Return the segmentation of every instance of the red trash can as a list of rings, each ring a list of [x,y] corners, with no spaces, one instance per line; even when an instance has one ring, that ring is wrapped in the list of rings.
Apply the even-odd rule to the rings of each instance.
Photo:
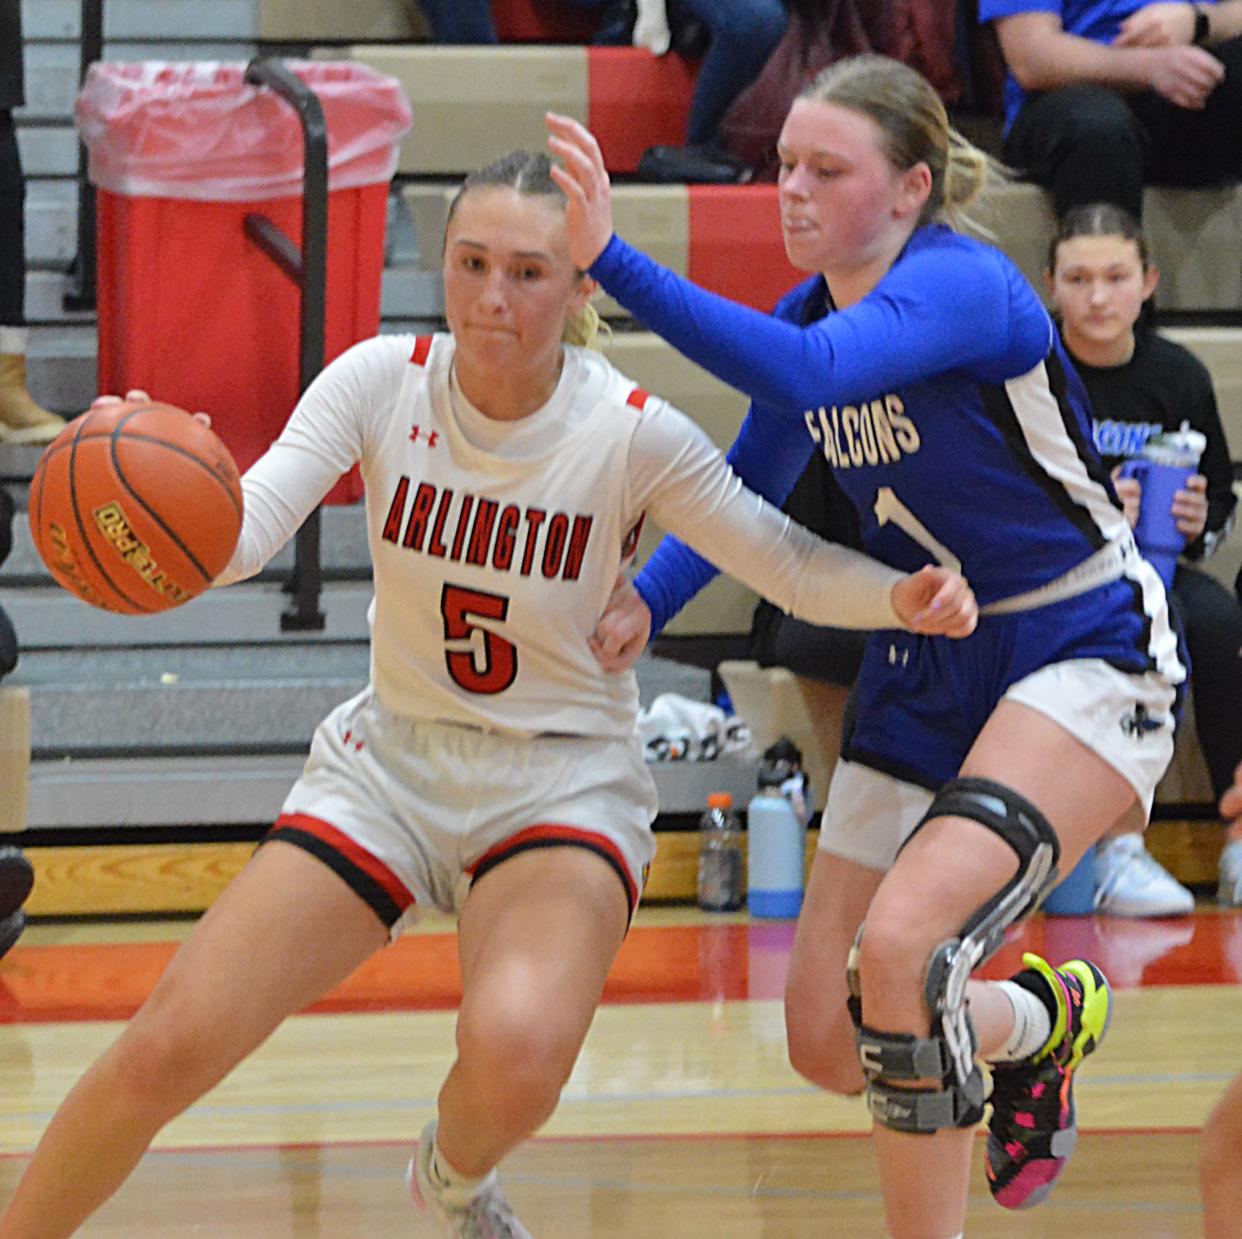
[[[243,231],[247,214],[261,212],[300,247],[302,224],[303,135],[297,113],[271,90],[244,83],[244,63],[101,62],[92,66],[75,106],[77,125],[90,156],[90,179],[97,188],[97,278],[99,391],[117,393],[141,387],[163,401],[206,412],[244,471],[279,434],[299,394],[299,289]],[[328,228],[324,363],[378,330],[388,187],[396,165],[398,140],[411,128],[410,109],[397,80],[355,63],[286,61],[287,66],[319,97],[328,131]],[[328,502],[348,502],[361,497],[356,471],[333,490]]]

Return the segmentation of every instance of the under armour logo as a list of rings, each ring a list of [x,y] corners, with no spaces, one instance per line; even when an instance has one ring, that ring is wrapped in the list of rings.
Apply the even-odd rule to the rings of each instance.
[[[1133,738],[1140,739],[1147,733],[1158,731],[1166,725],[1167,718],[1153,718],[1142,703],[1137,703],[1133,712],[1122,717],[1120,724],[1123,733]]]
[[[438,442],[439,434],[437,430],[430,430],[425,436],[428,448],[435,448]],[[421,427],[417,424],[414,424],[409,435],[410,442],[417,442],[422,431]]]
[[[903,668],[907,665],[910,651],[906,648],[899,651],[897,647],[894,643],[890,643],[888,654],[888,661],[890,665],[895,665],[899,662]]]

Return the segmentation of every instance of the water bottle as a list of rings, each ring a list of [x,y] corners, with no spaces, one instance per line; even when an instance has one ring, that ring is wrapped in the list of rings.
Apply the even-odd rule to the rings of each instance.
[[[1179,430],[1154,434],[1147,439],[1141,457],[1122,462],[1121,475],[1137,478],[1142,489],[1138,521],[1134,530],[1135,540],[1141,552],[1156,568],[1165,583],[1166,590],[1171,588],[1178,558],[1184,549],[1186,539],[1177,527],[1171,508],[1177,491],[1185,489],[1188,478],[1198,472],[1200,459],[1206,447],[1206,437],[1183,421]]]
[[[732,797],[729,793],[717,792],[709,795],[707,811],[700,818],[697,892],[699,908],[706,911],[735,911],[741,909],[743,896],[743,865],[740,822],[732,807]]]
[[[791,742],[782,739],[765,752],[758,779],[758,790],[747,809],[748,856],[747,899],[749,914],[762,918],[796,918],[802,903],[806,844],[805,785],[800,771],[801,755]]]

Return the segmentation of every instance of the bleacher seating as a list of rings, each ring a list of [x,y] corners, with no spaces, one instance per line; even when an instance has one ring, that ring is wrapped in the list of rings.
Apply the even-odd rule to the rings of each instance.
[[[514,147],[542,150],[545,140],[544,112],[552,109],[585,122],[596,134],[610,172],[633,173],[643,151],[650,145],[683,143],[693,81],[693,66],[676,54],[657,58],[642,48],[554,45],[450,46],[399,46],[374,44],[329,49],[330,56],[352,58],[399,79],[415,104],[415,128],[400,148],[399,174],[441,175],[462,173]]]
[[[434,328],[443,305],[434,287],[448,196],[459,175],[513,146],[542,147],[548,107],[577,116],[596,130],[614,174],[619,228],[628,238],[699,282],[764,309],[798,278],[782,257],[773,187],[644,186],[631,183],[639,155],[648,145],[682,142],[692,83],[691,65],[634,49],[575,46],[567,4],[554,11],[545,0],[495,0],[501,37],[525,43],[489,48],[433,48],[417,5],[399,0],[222,0],[107,0],[108,59],[248,59],[259,49],[363,60],[402,79],[414,108],[414,131],[402,149],[398,183],[421,250],[420,265],[385,272],[384,330]],[[202,609],[135,623],[92,613],[49,585],[23,536],[0,581],[29,652],[13,683],[30,687],[35,758],[30,806],[32,828],[201,826],[206,833],[263,821],[287,788],[315,719],[365,677],[366,563],[357,511],[336,509],[325,518],[326,634],[293,638],[279,632],[281,572],[195,604]],[[29,104],[20,116],[22,153],[30,179],[27,213],[32,389],[65,413],[83,408],[94,391],[94,320],[63,310],[64,272],[76,249],[76,142],[70,119],[77,65],[76,4],[25,5]],[[1230,325],[1242,306],[1242,190],[1230,187],[1206,191],[1150,190],[1146,221],[1164,278],[1157,301],[1164,314],[1218,315],[1218,326],[1176,325],[1169,332],[1201,356],[1213,374],[1235,458],[1242,461],[1242,327]],[[732,440],[747,402],[629,321],[613,302],[601,307],[618,324],[610,355],[621,370],[686,411],[723,447]],[[757,728],[806,728],[821,795],[832,760],[839,709],[832,692],[781,673],[726,668],[721,672]],[[978,215],[1033,280],[1040,278],[1052,224],[1045,194],[1028,185],[1012,184]],[[671,638],[747,633],[754,599],[744,587],[721,577],[668,627]],[[701,801],[710,778],[742,798],[754,782],[751,767],[660,771],[665,806],[684,810]],[[1189,726],[1161,791],[1162,803],[1206,807],[1211,798]],[[706,674],[662,664],[644,667],[643,691],[705,692]],[[0,688],[0,785],[8,778],[5,753],[27,690]],[[20,496],[38,453],[0,447],[0,480]],[[1242,536],[1234,535],[1208,567],[1230,584],[1242,557]],[[231,649],[218,656],[197,645],[205,632]],[[0,802],[0,830],[11,824],[15,801]],[[648,552],[659,532],[648,528],[642,550]]]

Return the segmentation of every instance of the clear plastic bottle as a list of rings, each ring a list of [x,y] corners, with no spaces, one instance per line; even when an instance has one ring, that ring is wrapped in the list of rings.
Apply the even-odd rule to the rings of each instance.
[[[708,911],[734,911],[741,908],[743,900],[743,859],[741,847],[741,824],[732,807],[732,796],[724,791],[708,795],[708,808],[700,820],[697,893],[699,908]]]

